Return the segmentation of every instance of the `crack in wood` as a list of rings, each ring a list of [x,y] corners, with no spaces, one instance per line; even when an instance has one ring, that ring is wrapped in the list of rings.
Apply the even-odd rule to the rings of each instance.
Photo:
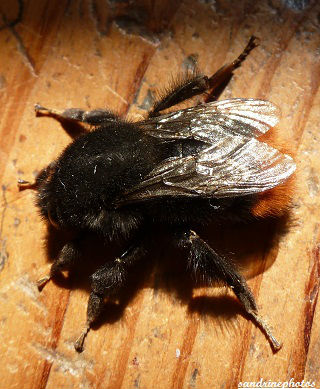
[[[31,73],[34,77],[38,77],[37,71],[36,71],[34,62],[27,50],[22,38],[18,32],[13,28],[15,27],[10,27],[10,30],[12,34],[15,38],[17,42],[17,47],[18,51],[21,55],[24,63],[29,69]]]
[[[303,101],[304,103],[304,108],[299,116],[293,126],[296,139],[301,139],[311,111],[313,107],[315,98],[320,86],[320,74],[319,63],[315,63],[311,73],[311,84],[309,96],[305,97]]]
[[[2,18],[6,27],[7,28],[8,28],[15,39],[17,44],[17,49],[20,54],[21,54],[22,58],[22,59],[25,64],[29,69],[31,73],[34,77],[38,77],[37,71],[36,70],[34,61],[30,55],[26,47],[22,38],[19,33],[15,30],[14,26],[21,20],[23,10],[23,6],[22,8],[20,17],[14,22],[10,23],[4,13],[1,13]],[[19,13],[20,15],[20,10]]]
[[[36,286],[35,282],[31,281],[27,274],[15,280],[11,283],[8,285],[18,290],[22,291],[24,296],[28,296],[31,300],[32,303],[36,305],[37,309],[39,309],[43,314],[47,316],[48,315],[48,311],[44,304],[40,301],[39,300],[39,293]]]
[[[106,28],[105,29],[101,29],[100,27],[101,19],[100,20],[97,4],[95,0],[90,0],[88,4],[88,12],[90,17],[92,21],[96,32],[98,36],[103,37],[101,36],[106,36],[108,32],[108,26],[109,24],[107,20],[106,24]]]
[[[51,338],[49,342],[51,348],[46,350],[53,350],[55,354],[53,355],[60,355],[54,350],[56,350],[63,326],[65,316],[69,302],[70,296],[70,291],[67,293],[62,292],[59,304],[55,306],[57,311],[53,315],[54,319],[54,323],[52,327],[52,333]],[[48,383],[51,370],[52,366],[55,361],[55,358],[51,358],[47,357],[43,368],[41,378],[39,384],[39,389],[45,389]],[[48,356],[50,355],[50,351],[47,355]],[[47,348],[43,348],[44,351]]]
[[[4,22],[4,26],[0,26],[0,31],[7,28],[13,27],[22,21],[22,18],[24,9],[24,5],[23,0],[18,0],[18,10],[17,17],[12,21],[8,21],[3,12],[1,12],[2,17]]]
[[[181,357],[177,359],[176,365],[172,377],[171,385],[173,389],[177,388],[182,388],[187,370],[190,360],[190,356],[192,353],[193,348],[198,331],[199,325],[199,321],[191,319],[186,328],[185,333],[183,337],[184,340],[182,346],[180,347],[181,353]]]
[[[8,254],[6,243],[7,245],[7,240],[5,237],[4,239],[0,239],[0,272],[2,271],[4,267],[7,262],[9,257],[9,252]]]
[[[5,236],[3,239],[3,231],[4,223],[6,212],[8,208],[8,204],[6,196],[6,191],[7,187],[3,184],[2,187],[3,207],[1,214],[0,227],[0,272],[2,271],[9,257],[9,254],[7,250],[7,239]]]
[[[306,363],[309,350],[311,333],[312,329],[315,311],[318,299],[320,283],[320,247],[318,243],[313,249],[311,256],[313,263],[308,282],[306,286],[305,293],[306,298],[305,313],[305,320],[303,332],[304,336],[304,341],[305,359],[303,365],[304,373],[305,371]]]
[[[59,352],[52,348],[49,348],[37,343],[32,344],[32,348],[35,349],[40,356],[51,364],[55,363],[56,369],[58,370],[76,377],[82,377],[86,371],[93,372],[94,364],[93,360],[86,360],[82,354],[76,354],[75,356],[69,357],[60,352]]]
[[[192,373],[190,380],[189,386],[192,388],[196,388],[196,381],[199,374],[199,372],[198,368],[195,368]]]
[[[124,114],[128,113],[131,106],[134,105],[138,98],[139,93],[141,89],[143,83],[143,79],[149,65],[151,61],[152,55],[150,55],[144,54],[140,63],[137,68],[136,73],[133,79],[132,86],[132,87],[129,93],[129,97],[131,101],[127,106],[125,111]]]
[[[135,18],[130,15],[123,15],[114,19],[114,22],[118,28],[121,33],[125,35],[134,35],[139,37],[148,43],[154,46],[159,46],[160,42],[158,35],[148,30],[138,18]]]
[[[2,238],[3,228],[4,224],[5,214],[7,210],[8,206],[7,198],[6,197],[6,193],[7,187],[4,185],[2,185],[2,189],[3,205],[3,209],[1,214],[0,229],[0,239]]]

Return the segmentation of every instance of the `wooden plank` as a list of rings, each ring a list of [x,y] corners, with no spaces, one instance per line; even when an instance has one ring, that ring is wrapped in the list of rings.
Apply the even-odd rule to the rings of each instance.
[[[0,366],[0,384],[6,388],[151,388],[234,388],[242,381],[305,379],[320,385],[319,364],[319,231],[319,109],[319,21],[320,5],[311,1],[299,10],[296,2],[265,1],[221,2],[192,1],[172,2],[142,1],[133,6],[130,2],[110,2],[107,8],[104,1],[68,2],[28,0],[23,2],[22,20],[16,25],[0,30],[0,173],[2,189],[0,221],[0,297],[1,301]],[[18,177],[29,178],[56,157],[71,140],[54,120],[34,117],[33,104],[40,101],[44,106],[60,108],[81,107],[88,109],[105,106],[133,118],[144,115],[157,87],[166,86],[171,75],[183,70],[196,58],[202,70],[209,75],[240,53],[252,33],[261,38],[261,44],[238,70],[222,97],[252,97],[269,99],[282,108],[282,119],[278,127],[283,137],[293,143],[297,153],[297,191],[292,212],[293,220],[284,236],[277,233],[279,225],[268,222],[245,227],[213,228],[206,234],[222,249],[238,253],[233,257],[241,266],[256,297],[262,315],[266,317],[285,346],[274,355],[265,338],[257,328],[243,316],[241,308],[231,294],[220,288],[197,288],[193,291],[181,264],[162,246],[154,256],[166,263],[138,280],[144,286],[133,290],[123,310],[112,307],[101,326],[90,333],[83,354],[76,354],[73,344],[85,319],[88,290],[85,281],[73,282],[68,288],[52,282],[39,294],[33,282],[48,269],[48,261],[55,244],[55,234],[46,242],[47,231],[35,208],[32,192],[17,192],[16,181]],[[18,12],[18,6],[6,0],[1,3],[0,10],[4,23],[14,19]]]

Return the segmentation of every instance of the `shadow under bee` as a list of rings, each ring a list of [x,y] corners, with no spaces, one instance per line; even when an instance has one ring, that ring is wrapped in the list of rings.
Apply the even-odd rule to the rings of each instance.
[[[240,314],[247,317],[245,311],[235,296],[226,295],[220,284],[209,285],[201,279],[197,279],[187,266],[187,253],[173,246],[167,233],[164,229],[159,228],[149,246],[145,256],[132,267],[125,286],[114,296],[105,301],[104,311],[91,328],[96,329],[102,325],[115,323],[122,318],[124,311],[141,289],[146,288],[152,288],[155,295],[160,291],[167,294],[180,304],[188,305],[188,313],[192,315],[196,314],[203,318],[210,316],[218,320],[220,328],[228,327],[228,321]],[[229,257],[245,276],[249,279],[261,274],[272,266],[277,257],[279,239],[291,223],[287,215],[279,219],[271,219],[255,220],[248,224],[227,222],[208,226],[199,230],[209,243],[213,245],[219,253]],[[91,233],[85,235],[80,245],[81,255],[77,264],[70,272],[58,274],[53,278],[53,282],[62,287],[69,289],[85,289],[89,295],[91,289],[89,277],[103,264],[114,259],[121,249],[121,242],[114,243],[107,242],[96,234]],[[64,231],[60,231],[48,225],[46,240],[47,255],[50,261],[56,260],[63,245],[72,238],[72,234]],[[207,288],[208,296],[204,288],[209,286],[217,287],[218,293],[214,292],[214,296]],[[196,291],[201,288],[201,295]]]

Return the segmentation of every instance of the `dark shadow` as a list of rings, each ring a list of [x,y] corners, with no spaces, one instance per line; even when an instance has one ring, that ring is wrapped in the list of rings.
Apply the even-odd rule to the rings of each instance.
[[[171,239],[162,229],[155,233],[156,238],[151,242],[146,256],[134,266],[131,269],[127,284],[115,298],[107,300],[104,312],[92,328],[96,329],[107,323],[112,324],[121,318],[126,307],[141,289],[147,287],[152,287],[156,295],[160,290],[172,295],[182,304],[187,304],[190,315],[197,314],[202,317],[209,316],[218,320],[220,327],[228,326],[228,321],[240,314],[248,319],[246,312],[235,296],[229,295],[204,296],[193,297],[193,289],[207,286],[196,281],[186,267],[186,254],[183,250],[179,250],[171,244]],[[286,218],[278,219],[273,219],[257,221],[246,225],[242,224],[213,226],[197,232],[213,247],[219,252],[232,257],[234,262],[248,278],[262,273],[272,265],[277,256],[279,238],[285,230]],[[122,252],[125,245],[123,241],[112,245],[93,233],[87,233],[81,242],[81,258],[76,268],[69,272],[68,276],[63,275],[54,278],[53,282],[62,287],[70,289],[83,289],[90,293],[89,276],[100,266],[107,261],[111,261]],[[46,243],[48,257],[52,259],[57,258],[61,249],[66,242],[72,238],[73,234],[56,230],[49,225]]]
[[[209,241],[212,246],[219,252],[232,259],[241,272],[247,279],[258,275],[267,270],[274,262],[277,256],[278,251],[279,239],[282,235],[286,233],[290,220],[289,213],[279,218],[268,218],[261,220],[255,219],[246,223],[232,223],[226,222],[219,225],[211,225],[209,229],[202,231],[202,236]]]
[[[120,242],[123,244],[106,242],[100,237],[95,234],[89,232],[83,236],[83,238],[80,243],[81,256],[76,267],[68,272],[64,272],[56,276],[50,281],[61,287],[72,290],[77,289],[81,289],[86,290],[89,297],[90,289],[90,282],[89,277],[101,266],[108,261],[111,261],[122,253],[127,244]],[[105,312],[95,324],[94,329],[105,323],[113,323],[121,318],[124,310],[140,289],[144,287],[151,272],[154,262],[150,261],[150,257],[147,256],[133,266],[126,285],[114,299],[109,299],[106,303]],[[60,231],[48,224],[46,240],[46,249],[48,258],[51,262],[58,258],[60,252],[63,246],[75,236],[73,233]]]
[[[241,305],[233,297],[226,295],[220,295],[216,296],[198,296],[193,298],[188,307],[190,314],[196,313],[200,315],[201,317],[210,316],[221,318],[224,320],[232,319],[235,315],[243,314],[243,309]]]
[[[67,24],[72,24],[81,25],[81,20],[84,16],[86,11],[91,13],[91,17],[94,22],[93,26],[101,37],[108,35],[113,24],[126,34],[137,35],[154,44],[159,44],[159,35],[168,29],[170,21],[172,17],[180,5],[180,1],[170,3],[166,3],[159,2],[159,4],[147,3],[141,5],[128,0],[120,1],[111,0],[107,3],[104,1],[95,1],[92,6],[89,6],[90,10],[78,6],[71,1],[67,1],[64,7],[62,16]],[[21,22],[28,28],[32,28],[32,19],[26,15],[25,0],[18,0],[9,3],[0,8],[0,12],[2,16],[0,27],[0,31],[7,28],[18,27]],[[47,6],[46,11],[46,27],[48,30],[55,21],[56,12],[55,8]],[[30,8],[38,6],[34,0],[28,3]],[[78,18],[73,17],[76,14]]]

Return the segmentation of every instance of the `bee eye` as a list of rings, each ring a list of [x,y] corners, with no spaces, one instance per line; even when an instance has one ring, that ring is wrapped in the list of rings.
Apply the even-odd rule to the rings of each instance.
[[[53,226],[57,229],[61,228],[60,227],[59,222],[58,224],[57,218],[55,212],[52,212],[52,209],[49,209],[48,212],[48,219],[52,226]]]

